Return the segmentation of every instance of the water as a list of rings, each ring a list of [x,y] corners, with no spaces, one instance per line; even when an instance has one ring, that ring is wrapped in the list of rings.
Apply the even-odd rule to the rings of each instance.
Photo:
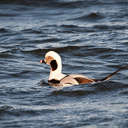
[[[63,64],[63,73],[79,73],[87,76],[91,78],[101,78],[116,70],[117,68],[128,64],[128,4],[128,0],[46,0],[12,0],[1,0],[0,3],[0,100],[0,128],[37,128],[41,127],[48,128],[52,127],[55,128],[104,128],[128,128],[128,70],[120,72],[110,80],[105,82],[92,85],[83,85],[66,88],[62,90],[56,90],[48,85],[47,81],[49,74],[49,68],[47,65],[43,65],[38,62],[42,59],[47,51],[53,50],[57,52],[62,56]]]

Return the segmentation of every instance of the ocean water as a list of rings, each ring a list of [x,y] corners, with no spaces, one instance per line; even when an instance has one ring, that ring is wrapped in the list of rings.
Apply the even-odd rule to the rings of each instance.
[[[84,85],[74,86],[58,90],[48,85],[49,67],[39,63],[40,59],[43,59],[46,52],[52,50],[57,52],[61,55],[63,62],[63,72],[68,74],[73,73],[79,73],[87,76],[91,78],[102,78],[120,67],[128,64],[128,0],[49,0],[1,0],[0,3],[0,128],[79,128],[128,128],[128,70],[122,71],[113,77],[108,81],[91,85]]]

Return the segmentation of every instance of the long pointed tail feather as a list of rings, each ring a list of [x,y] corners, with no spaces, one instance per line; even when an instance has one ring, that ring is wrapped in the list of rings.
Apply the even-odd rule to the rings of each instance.
[[[96,82],[102,82],[108,80],[114,75],[123,70],[128,69],[128,65],[126,66],[124,66],[120,68],[114,72],[105,77],[101,79],[92,79]]]

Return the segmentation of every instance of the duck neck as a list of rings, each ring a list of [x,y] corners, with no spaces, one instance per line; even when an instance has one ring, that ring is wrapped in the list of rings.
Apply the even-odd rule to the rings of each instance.
[[[60,60],[57,64],[57,66],[56,70],[53,70],[52,66],[51,68],[49,78],[49,80],[55,79],[58,80],[62,79],[64,76],[64,74],[62,74],[62,65]]]

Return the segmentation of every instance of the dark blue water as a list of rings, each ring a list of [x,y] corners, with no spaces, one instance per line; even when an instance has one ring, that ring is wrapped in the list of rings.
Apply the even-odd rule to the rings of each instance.
[[[91,78],[102,78],[122,66],[128,64],[128,0],[50,0],[1,0],[0,3],[0,128],[79,128],[128,128],[128,69],[119,73],[110,80],[105,82],[92,85],[83,85],[66,88],[62,90],[56,90],[48,85],[47,81],[49,74],[49,67],[40,64],[39,62],[44,56],[47,51],[53,50],[57,52],[62,56],[63,64],[63,73],[79,73],[87,76]]]

